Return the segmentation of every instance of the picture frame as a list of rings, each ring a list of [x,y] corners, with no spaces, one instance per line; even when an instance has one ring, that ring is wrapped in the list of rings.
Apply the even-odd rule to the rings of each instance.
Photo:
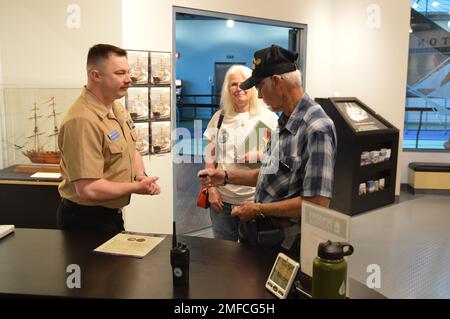
[[[151,68],[151,74],[150,83],[156,85],[170,85],[172,80],[171,63],[171,56],[170,52],[153,52],[153,50],[150,54]]]
[[[170,87],[150,87],[150,116],[151,120],[166,120],[164,121],[170,120],[171,116],[171,91]]]
[[[149,59],[150,53],[148,51],[127,50],[128,61],[130,70],[130,77],[132,81],[132,84],[149,84],[149,74],[150,68]]]
[[[125,100],[126,107],[131,116],[134,121],[148,121],[149,117],[149,87],[129,87]]]
[[[144,155],[148,155],[150,152],[150,144],[149,140],[150,136],[149,128],[149,124],[150,123],[147,122],[143,123],[135,123],[135,130],[137,135],[136,146],[137,151],[143,156]]]
[[[151,134],[151,141],[150,154],[158,154],[167,153],[171,151],[171,121],[160,121],[158,122],[151,122],[151,126],[150,130]]]

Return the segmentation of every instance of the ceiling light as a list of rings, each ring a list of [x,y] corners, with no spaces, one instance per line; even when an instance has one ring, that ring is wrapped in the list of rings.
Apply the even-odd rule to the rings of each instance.
[[[439,2],[435,1],[431,4],[434,8],[436,8],[441,4]]]
[[[228,19],[230,20],[227,20],[226,24],[228,28],[233,28],[234,26],[234,20]]]

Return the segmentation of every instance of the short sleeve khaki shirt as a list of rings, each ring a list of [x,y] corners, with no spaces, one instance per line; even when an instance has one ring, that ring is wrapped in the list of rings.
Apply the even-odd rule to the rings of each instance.
[[[78,98],[70,108],[61,125],[58,138],[58,142],[61,153],[61,172],[63,180],[59,186],[59,192],[62,197],[82,205],[92,206],[97,205],[112,208],[119,208],[128,204],[130,200],[130,194],[118,198],[102,202],[82,200],[78,197],[73,182],[82,179],[104,179],[114,182],[133,182],[136,174],[135,165],[136,134],[133,122],[129,114],[120,103],[114,102],[111,112],[86,87]]]

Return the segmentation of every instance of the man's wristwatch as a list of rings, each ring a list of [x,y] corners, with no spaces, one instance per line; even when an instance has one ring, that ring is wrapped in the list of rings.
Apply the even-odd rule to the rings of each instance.
[[[227,185],[228,181],[228,174],[226,170],[224,170],[224,175],[225,173],[224,177],[224,181],[223,186]]]
[[[265,216],[262,212],[261,207],[261,203],[255,203],[256,207],[256,212],[255,216],[256,220],[258,218],[265,218]]]

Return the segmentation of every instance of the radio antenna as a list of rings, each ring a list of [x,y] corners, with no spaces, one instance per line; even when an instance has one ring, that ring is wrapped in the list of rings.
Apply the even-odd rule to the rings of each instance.
[[[177,245],[176,230],[176,223],[177,222],[173,221],[173,231],[172,246],[174,249]]]

